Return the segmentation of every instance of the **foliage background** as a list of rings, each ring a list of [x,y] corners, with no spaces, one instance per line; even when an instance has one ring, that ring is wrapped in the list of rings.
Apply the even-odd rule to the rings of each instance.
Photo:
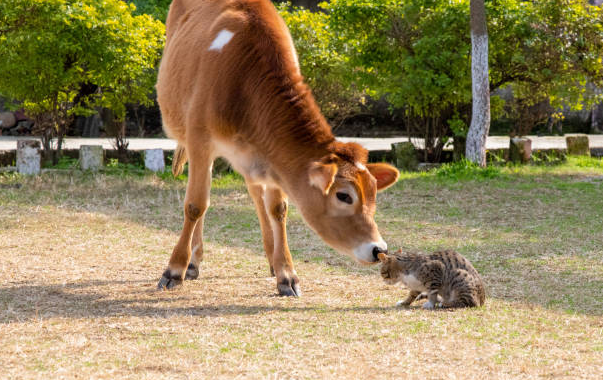
[[[165,29],[162,23],[148,15],[132,15],[135,7],[118,0],[84,0],[80,1],[54,0],[4,0],[0,4],[0,94],[18,102],[27,115],[34,118],[45,139],[45,148],[49,148],[48,139],[57,136],[59,149],[66,125],[74,115],[89,115],[97,112],[98,106],[112,110],[114,120],[123,120],[125,116],[125,106],[129,103],[148,104],[152,101],[150,97],[156,78],[156,69],[163,46]]]
[[[390,121],[400,133],[425,138],[432,159],[436,159],[450,136],[462,142],[471,114],[469,0],[333,0],[320,4],[321,11],[313,12],[284,3],[276,6],[290,29],[300,60],[301,69],[323,111],[335,127],[360,114],[376,115],[375,103],[389,107]],[[0,5],[0,95],[19,101],[31,113],[49,112],[54,94],[65,115],[90,113],[100,106],[114,109],[117,119],[124,118],[127,104],[148,105],[153,99],[152,88],[163,43],[163,23],[170,5],[170,0],[131,0],[129,6],[118,0],[86,0],[82,2],[63,0],[5,0]],[[486,2],[490,44],[490,76],[494,130],[521,135],[534,131],[551,132],[553,124],[571,125],[564,117],[571,110],[586,111],[602,100],[603,76],[603,9],[581,0],[494,0]],[[103,90],[92,95],[84,90],[89,85]]]

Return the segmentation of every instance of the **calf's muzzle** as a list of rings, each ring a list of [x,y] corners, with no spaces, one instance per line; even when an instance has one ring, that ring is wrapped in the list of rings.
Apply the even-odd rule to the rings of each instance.
[[[373,254],[374,261],[379,261],[378,256],[379,253],[386,253],[388,252],[387,249],[383,249],[377,246],[375,246],[372,251],[372,256]]]

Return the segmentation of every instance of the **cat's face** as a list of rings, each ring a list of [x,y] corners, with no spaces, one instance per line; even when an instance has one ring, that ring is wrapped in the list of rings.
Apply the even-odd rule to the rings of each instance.
[[[380,272],[384,282],[390,285],[393,285],[399,282],[401,278],[403,273],[403,269],[401,263],[393,256],[382,253],[378,253],[378,259],[380,260],[381,264]]]

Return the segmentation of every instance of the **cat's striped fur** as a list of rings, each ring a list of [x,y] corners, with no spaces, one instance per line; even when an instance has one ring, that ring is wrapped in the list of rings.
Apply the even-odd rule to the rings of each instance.
[[[469,260],[453,250],[445,250],[426,255],[414,253],[404,253],[400,251],[394,254],[386,254],[380,253],[378,257],[382,263],[381,274],[386,283],[391,284],[402,282],[411,290],[408,296],[404,301],[399,302],[400,305],[409,305],[421,295],[426,295],[428,300],[422,307],[427,308],[434,308],[437,304],[440,296],[442,307],[472,307],[484,305],[485,299],[485,291],[483,281]]]

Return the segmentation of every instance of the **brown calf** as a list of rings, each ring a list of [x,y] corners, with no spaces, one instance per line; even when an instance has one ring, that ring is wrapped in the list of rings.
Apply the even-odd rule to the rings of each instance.
[[[242,174],[255,204],[262,231],[265,252],[281,295],[300,296],[299,283],[287,244],[286,228],[287,196],[292,199],[311,228],[336,250],[350,255],[363,263],[377,262],[376,254],[387,249],[374,221],[376,192],[393,184],[398,178],[397,169],[385,164],[367,164],[367,151],[357,144],[336,142],[329,126],[321,114],[300,73],[296,54],[287,28],[269,0],[173,0],[167,20],[167,41],[158,77],[157,91],[166,133],[180,142],[174,160],[174,171],[179,172],[188,158],[189,164],[189,180],[185,197],[183,230],[158,287],[168,289],[181,284],[183,279],[196,279],[203,254],[202,241],[203,217],[209,205],[212,165],[215,157],[224,157]]]

